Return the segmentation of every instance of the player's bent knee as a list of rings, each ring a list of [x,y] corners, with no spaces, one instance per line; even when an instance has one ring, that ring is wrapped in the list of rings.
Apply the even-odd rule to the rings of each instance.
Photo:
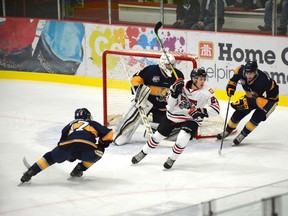
[[[157,131],[153,134],[153,140],[158,143],[162,140],[166,138],[167,137],[163,135]]]
[[[191,137],[192,136],[191,133],[181,129],[177,137],[176,143],[178,147],[179,146],[181,148],[185,148]]]
[[[183,130],[188,133],[193,137],[197,131],[199,126],[197,122],[193,121],[188,121],[186,122],[182,125],[181,130]]]

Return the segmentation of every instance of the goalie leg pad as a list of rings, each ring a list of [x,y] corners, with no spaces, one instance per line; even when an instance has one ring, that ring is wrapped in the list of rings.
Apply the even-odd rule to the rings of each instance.
[[[151,89],[147,86],[143,84],[140,84],[138,88],[137,89],[135,97],[135,103],[136,107],[140,107],[140,106],[144,108],[145,107],[146,107],[147,102],[149,95],[151,91]]]
[[[129,141],[136,130],[141,123],[142,122],[140,114],[137,107],[136,108],[135,103],[134,101],[127,113],[123,115],[123,117],[114,128],[114,135],[113,140],[114,144],[118,145],[122,145],[128,142]],[[146,101],[146,105],[143,111],[147,114],[149,112],[153,105],[148,101]]]
[[[131,138],[133,134],[139,125],[140,125],[141,121],[140,115],[138,109],[133,105],[132,105],[129,110],[118,123],[114,129],[114,133],[113,142],[117,145],[122,145],[128,142]]]

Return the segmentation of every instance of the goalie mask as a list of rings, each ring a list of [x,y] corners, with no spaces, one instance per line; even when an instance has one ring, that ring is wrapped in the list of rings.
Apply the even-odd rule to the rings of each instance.
[[[169,53],[163,53],[160,58],[159,61],[159,66],[165,73],[168,77],[172,77],[172,68],[173,67],[175,66],[176,62],[176,61],[173,55]],[[172,67],[170,66],[170,62],[172,66]]]
[[[75,114],[74,118],[76,119],[91,120],[92,120],[92,118],[91,114],[88,109],[84,108],[80,108],[75,111]]]

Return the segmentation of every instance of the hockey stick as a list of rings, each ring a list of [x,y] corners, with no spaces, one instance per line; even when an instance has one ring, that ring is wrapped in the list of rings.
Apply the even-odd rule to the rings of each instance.
[[[23,158],[23,163],[26,168],[29,169],[31,166],[28,162],[25,156]]]
[[[223,147],[224,135],[226,127],[227,121],[227,119],[229,111],[231,96],[229,96],[228,101],[228,105],[225,118],[223,131],[222,136],[220,147],[219,151],[218,149],[218,154],[221,155],[222,147]]]
[[[27,160],[25,156],[24,156],[22,161],[24,165],[28,170],[31,166]],[[17,186],[20,186],[24,184],[24,182],[20,182]]]
[[[158,34],[158,31],[162,26],[163,25],[161,21],[160,21],[155,25],[154,32],[155,34],[159,44],[162,50],[165,55],[167,60],[168,60],[170,67],[171,65],[172,71],[176,79],[178,79],[178,76],[173,66],[169,60],[168,56],[167,55],[166,51],[162,42]]]
[[[160,21],[155,25],[154,32],[155,34],[159,44],[168,61],[174,75],[177,80],[178,78],[178,76],[176,72],[167,55],[166,51],[162,42],[158,34],[158,31],[162,26],[163,25],[161,21]],[[192,104],[188,97],[189,96],[187,96],[185,91],[182,91],[186,98],[188,103],[190,104],[191,108],[196,106],[193,105],[195,104]]]
[[[139,106],[138,108],[140,115],[142,121],[145,127],[148,134],[149,139],[153,134],[153,132],[147,116],[146,115],[146,114],[142,106]],[[122,63],[125,74],[129,81],[130,86],[134,94],[135,96],[136,94],[135,90],[132,84],[132,82],[126,67],[125,62],[124,64],[122,57],[121,59],[121,63]]]

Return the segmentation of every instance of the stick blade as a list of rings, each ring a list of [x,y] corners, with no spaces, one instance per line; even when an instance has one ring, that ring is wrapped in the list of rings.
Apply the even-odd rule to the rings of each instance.
[[[222,150],[220,148],[218,151],[219,156],[221,156],[221,154]]]
[[[158,30],[163,26],[163,24],[160,20],[155,26],[154,30],[156,34],[158,34]]]
[[[31,166],[27,160],[25,156],[23,158],[23,163],[28,170]]]

